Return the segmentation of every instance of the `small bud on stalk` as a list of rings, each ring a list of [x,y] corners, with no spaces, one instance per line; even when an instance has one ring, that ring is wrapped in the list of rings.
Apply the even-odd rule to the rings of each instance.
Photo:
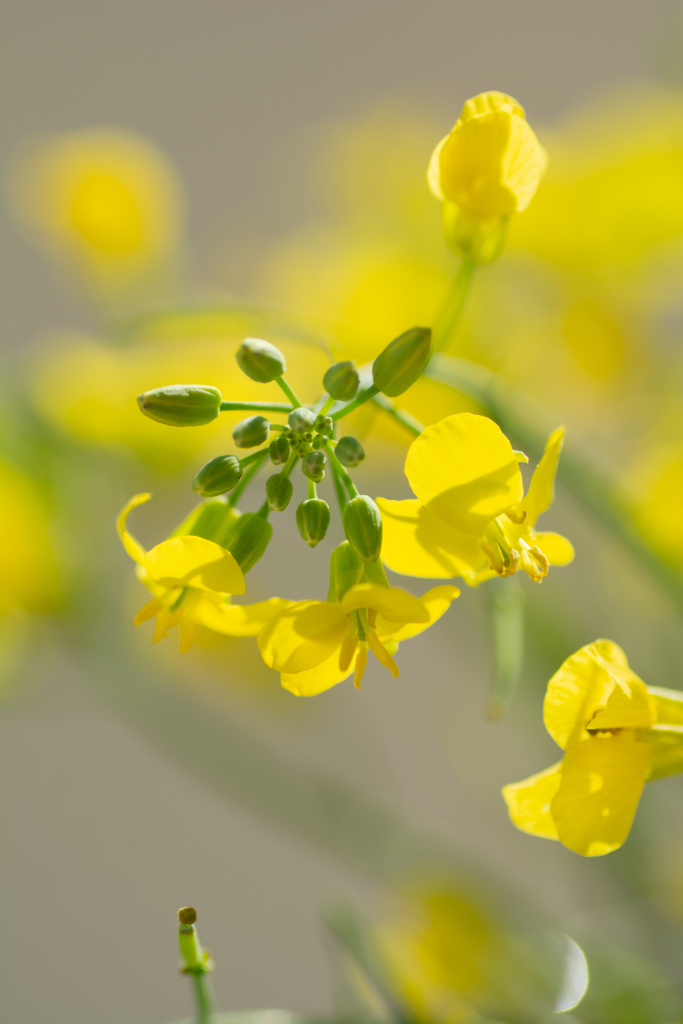
[[[328,439],[325,435],[321,434],[316,434],[313,439],[311,443],[312,448],[317,451],[325,447],[327,443]]]
[[[337,362],[327,370],[323,379],[323,386],[330,396],[339,401],[347,401],[354,398],[358,389],[360,382],[359,374],[353,361]]]
[[[317,415],[314,426],[316,431],[317,431],[321,434],[328,436],[332,436],[334,429],[334,422],[330,416]]]
[[[405,332],[391,342],[375,360],[373,364],[373,383],[382,393],[389,397],[396,397],[404,393],[419,377],[426,365],[431,353],[431,328],[415,327]]]
[[[222,394],[217,388],[199,385],[174,385],[156,389],[140,394],[137,399],[140,410],[149,418],[163,424],[173,426],[197,426],[206,424],[219,417]]]
[[[328,601],[340,601],[350,588],[360,582],[363,574],[364,562],[349,542],[345,541],[333,550],[330,560],[330,586],[328,594]]]
[[[330,521],[330,508],[324,500],[316,498],[311,498],[299,504],[296,511],[296,523],[302,538],[312,549],[325,537]]]
[[[213,459],[202,467],[193,480],[192,489],[196,492],[206,497],[212,497],[226,493],[235,487],[243,475],[242,467],[239,459],[232,455],[222,455]]]
[[[285,510],[291,499],[293,491],[293,486],[289,477],[278,474],[270,476],[266,483],[266,492],[269,508],[275,511],[281,511]]]
[[[378,507],[370,497],[364,495],[360,495],[348,501],[343,514],[343,523],[346,534],[353,547],[362,558],[369,561],[374,561],[379,557],[382,543],[382,521]]]
[[[354,467],[364,460],[365,454],[363,447],[357,439],[351,436],[345,436],[340,439],[335,449],[335,454],[341,464],[347,467]]]
[[[306,454],[302,461],[302,469],[304,474],[315,482],[320,482],[324,477],[324,469],[327,462],[327,456],[322,452],[318,451],[314,451]]]
[[[238,424],[233,431],[233,439],[237,447],[242,448],[251,448],[262,444],[267,440],[270,430],[270,425],[268,420],[264,417],[260,415],[254,415],[245,419]]]
[[[252,338],[246,338],[236,355],[238,364],[244,373],[252,380],[262,383],[268,383],[283,375],[287,369],[284,358],[278,349],[270,343],[264,340]]]
[[[248,572],[264,554],[270,541],[273,528],[265,519],[255,513],[244,513],[240,517],[227,545],[227,549],[231,552],[244,573]]]
[[[315,424],[316,418],[314,413],[309,409],[305,407],[295,408],[289,415],[288,420],[289,425],[295,433],[302,434],[312,430]]]
[[[271,462],[275,465],[281,465],[286,463],[290,454],[290,447],[286,438],[281,434],[270,443],[269,449]]]

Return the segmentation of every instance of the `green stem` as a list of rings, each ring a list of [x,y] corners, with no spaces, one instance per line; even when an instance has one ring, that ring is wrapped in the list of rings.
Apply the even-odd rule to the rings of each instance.
[[[280,476],[281,475],[289,477],[299,456],[296,452],[291,452],[290,456],[280,472]]]
[[[347,499],[342,480],[338,473],[334,463],[331,462],[331,465],[335,490],[341,516],[343,517],[344,510],[347,503]]]
[[[213,996],[210,983],[206,973],[192,974],[192,980],[195,1000],[197,1009],[196,1016],[196,1024],[211,1024],[213,1013]]]
[[[471,257],[463,257],[459,270],[454,280],[449,293],[437,319],[434,330],[433,352],[437,352],[444,348],[452,338],[460,321],[467,296],[475,264]]]
[[[247,471],[243,475],[239,482],[230,494],[227,504],[230,509],[235,506],[239,498],[262,465],[269,452],[269,448],[265,448],[256,453],[252,456],[247,457],[251,462]],[[242,466],[246,463],[248,459],[242,460]]]
[[[330,446],[326,444],[325,451],[327,452],[332,468],[341,479],[345,486],[350,498],[358,497],[358,492],[349,474],[339,461]]]
[[[315,481],[308,477],[308,498],[309,500],[317,498],[317,491]]]
[[[220,412],[241,411],[271,412],[287,414],[291,411],[291,407],[283,403],[263,402],[259,402],[221,401],[220,408]]]
[[[294,408],[298,408],[302,406],[302,404],[294,392],[285,380],[284,376],[279,376],[275,381],[288,398]],[[290,412],[291,408],[284,411]]]
[[[415,437],[419,436],[425,428],[422,424],[409,414],[403,411],[395,409],[394,404],[383,395],[380,394],[373,397],[373,402],[383,410],[405,429]]]
[[[522,674],[524,653],[524,595],[519,581],[515,575],[505,579],[494,581],[490,591],[495,669],[494,684],[488,699],[486,711],[489,718],[500,719],[506,715],[510,709]]]
[[[360,406],[375,396],[379,394],[379,390],[374,384],[359,395],[352,401],[333,414],[331,418],[336,421],[346,416]]]
[[[335,403],[336,399],[331,396],[329,396],[319,411],[319,415],[326,415]]]
[[[244,457],[240,457],[240,463],[242,467],[248,466],[262,459],[264,455],[269,452],[269,447],[265,447]]]
[[[257,511],[255,514],[265,520],[267,520],[269,515],[270,510],[269,505],[267,499],[263,504]]]

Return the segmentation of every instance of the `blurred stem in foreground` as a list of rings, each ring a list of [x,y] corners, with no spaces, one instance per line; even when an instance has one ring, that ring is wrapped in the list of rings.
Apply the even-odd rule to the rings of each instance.
[[[196,1024],[211,1024],[213,1017],[213,995],[207,975],[213,968],[209,952],[202,949],[195,927],[197,916],[196,910],[191,907],[185,907],[178,910],[179,930],[179,946],[182,959],[180,971],[192,977],[194,994],[196,1003]]]
[[[454,334],[460,321],[469,289],[475,265],[474,258],[465,255],[461,261],[460,268],[453,282],[444,304],[438,316],[434,331],[433,351],[437,352],[445,348]]]
[[[490,581],[491,608],[495,671],[494,684],[488,699],[486,709],[487,716],[492,719],[500,719],[508,713],[516,693],[523,669],[524,651],[524,595],[520,580],[514,575],[504,579]]]

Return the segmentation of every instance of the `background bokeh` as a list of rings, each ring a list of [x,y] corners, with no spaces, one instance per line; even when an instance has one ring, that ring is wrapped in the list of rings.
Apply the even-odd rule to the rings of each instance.
[[[44,584],[11,600],[3,629],[2,798],[2,1020],[17,1024],[159,1024],[190,1012],[185,982],[175,971],[175,909],[191,902],[218,964],[214,982],[223,1009],[270,1006],[330,1012],[340,986],[320,912],[346,895],[380,916],[388,906],[387,881],[445,865],[498,906],[505,890],[521,929],[556,926],[613,961],[674,1020],[683,909],[681,780],[667,780],[648,790],[628,845],[606,859],[584,861],[559,846],[520,835],[509,825],[499,786],[546,766],[555,749],[540,724],[542,686],[563,657],[601,634],[620,642],[647,683],[678,687],[683,659],[679,607],[562,488],[547,524],[574,539],[578,561],[527,592],[529,648],[521,695],[508,719],[493,724],[482,715],[491,676],[489,603],[485,591],[466,591],[440,625],[402,649],[399,680],[372,669],[361,694],[346,684],[312,701],[294,699],[243,642],[221,640],[178,658],[174,641],[150,650],[146,632],[128,626],[142,595],[113,531],[114,514],[135,490],[154,490],[155,500],[135,520],[142,540],[154,544],[192,507],[188,482],[220,437],[208,428],[189,441],[144,420],[126,406],[143,387],[171,383],[188,352],[226,391],[241,324],[147,341],[153,348],[104,346],[100,319],[144,299],[243,297],[301,311],[300,322],[362,362],[401,329],[431,315],[456,266],[441,240],[438,211],[422,179],[429,154],[469,96],[492,87],[518,96],[551,156],[549,176],[499,264],[480,273],[462,329],[459,352],[500,371],[587,438],[613,468],[646,537],[670,567],[683,563],[680,526],[683,425],[680,414],[683,239],[683,96],[678,68],[683,47],[679,6],[658,0],[502,3],[304,0],[123,0],[3,1],[1,148],[8,181],[22,148],[37,136],[103,127],[137,132],[165,152],[185,194],[186,242],[172,267],[142,295],[86,287],[69,262],[47,258],[6,200],[3,209],[3,488],[21,510],[19,526],[0,512],[0,528],[12,539],[28,521]],[[248,577],[258,597],[323,595],[328,548],[304,551],[289,522],[279,521],[269,554]],[[357,475],[370,494],[408,496],[401,470],[404,441],[384,423],[360,420],[370,457]],[[325,361],[289,339],[294,381],[312,398]],[[422,419],[469,406],[426,385],[410,399]],[[282,316],[268,312],[272,338],[288,337]],[[264,315],[260,306],[243,314],[247,328]]]

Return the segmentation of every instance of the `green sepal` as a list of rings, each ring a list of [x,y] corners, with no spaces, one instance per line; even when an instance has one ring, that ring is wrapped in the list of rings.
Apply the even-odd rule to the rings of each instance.
[[[379,558],[382,542],[382,522],[379,510],[374,501],[368,495],[358,495],[347,503],[343,515],[343,523],[346,536],[363,560],[374,561]]]
[[[286,370],[285,360],[281,352],[274,346],[265,340],[253,338],[246,338],[236,355],[238,364],[244,373],[251,379],[260,383],[268,383],[283,375]]]
[[[361,582],[369,583],[389,588],[390,586],[384,567],[381,560],[379,559],[373,561],[363,561],[363,572]]]
[[[290,453],[290,447],[286,438],[281,433],[269,444],[269,449],[271,462],[275,465],[284,465],[288,460]]]
[[[221,392],[215,387],[199,385],[173,385],[144,392],[138,396],[137,401],[141,412],[154,421],[167,425],[180,427],[204,425],[219,417],[222,398]]]
[[[455,253],[480,265],[492,262],[502,254],[506,246],[510,225],[511,216],[504,216],[488,221],[483,221],[466,213],[454,203],[447,200],[442,203],[442,225],[445,239],[448,245]]]
[[[241,514],[222,500],[214,499],[198,504],[170,535],[172,537],[191,535],[198,536],[214,542],[225,548],[236,527]]]
[[[265,553],[271,538],[273,529],[270,523],[261,516],[255,513],[244,513],[240,517],[226,547],[233,555],[245,575]]]
[[[372,369],[374,385],[384,394],[389,397],[396,397],[404,393],[420,376],[430,358],[432,334],[431,329],[426,327],[414,327],[393,340],[374,361]]]
[[[330,560],[330,586],[327,599],[329,603],[340,601],[349,589],[361,581],[363,570],[363,561],[347,540],[333,550]]]
[[[293,486],[288,476],[280,474],[273,474],[266,482],[266,494],[269,508],[275,511],[284,511],[288,505],[291,499],[293,491]]]

